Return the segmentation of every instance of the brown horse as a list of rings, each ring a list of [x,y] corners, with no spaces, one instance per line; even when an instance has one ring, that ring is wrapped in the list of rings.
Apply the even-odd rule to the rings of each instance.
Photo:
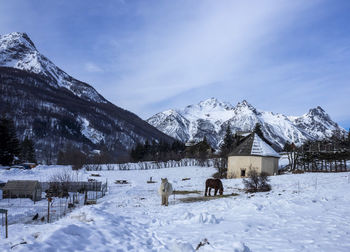
[[[223,195],[223,187],[222,183],[220,179],[207,179],[206,181],[205,196],[210,196],[210,192],[212,188],[215,189],[214,194],[215,197],[219,189],[220,196],[221,195]],[[208,187],[209,189],[208,195],[207,195]]]

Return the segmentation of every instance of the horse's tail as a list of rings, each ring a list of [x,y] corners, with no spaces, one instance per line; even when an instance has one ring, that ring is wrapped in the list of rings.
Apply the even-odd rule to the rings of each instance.
[[[224,191],[222,190],[224,189],[223,186],[222,181],[220,180],[219,179],[220,185],[220,190]]]

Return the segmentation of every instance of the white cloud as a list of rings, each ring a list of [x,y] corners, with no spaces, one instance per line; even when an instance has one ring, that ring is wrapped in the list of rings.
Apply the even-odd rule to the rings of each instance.
[[[257,61],[263,61],[260,50],[273,39],[277,32],[289,25],[297,16],[296,14],[307,7],[300,2],[284,1],[279,2],[273,1],[202,1],[192,5],[185,4],[180,8],[189,14],[183,20],[175,18],[181,15],[175,11],[171,13],[166,12],[162,15],[154,15],[160,21],[147,20],[151,25],[145,27],[136,33],[131,33],[125,41],[133,41],[122,45],[118,44],[118,48],[123,48],[123,52],[118,51],[118,57],[115,68],[119,70],[123,68],[122,75],[113,89],[115,93],[119,94],[118,104],[138,112],[147,104],[155,103],[195,88],[206,86],[211,83],[222,82],[228,82],[242,75],[248,75],[253,71],[248,67]]]
[[[103,69],[96,64],[91,62],[87,62],[86,64],[85,62],[85,70],[88,72],[94,73],[98,73],[103,72]]]

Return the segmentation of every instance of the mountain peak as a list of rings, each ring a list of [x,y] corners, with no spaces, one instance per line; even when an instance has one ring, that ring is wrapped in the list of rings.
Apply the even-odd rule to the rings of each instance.
[[[213,97],[212,97],[210,98],[209,98],[205,100],[200,102],[201,103],[214,103],[219,102],[217,98]]]
[[[243,106],[253,107],[248,101],[244,99],[242,102],[238,102],[237,106],[238,105]]]
[[[214,107],[218,104],[220,103],[216,98],[212,97],[212,98],[207,99],[203,101],[201,101],[197,104],[200,106],[204,106],[205,107],[207,106]]]
[[[329,118],[328,114],[319,106],[300,117],[287,117],[282,114],[264,111],[260,111],[254,108],[247,100],[243,100],[234,107],[230,105],[231,109],[228,109],[221,104],[229,104],[221,102],[214,98],[210,98],[195,105],[189,105],[183,110],[179,110],[177,115],[173,114],[174,118],[165,120],[164,113],[155,115],[147,121],[161,131],[180,140],[185,142],[191,140],[201,141],[205,135],[212,146],[219,147],[224,137],[228,125],[233,132],[241,132],[252,131],[257,123],[261,123],[261,129],[266,137],[275,147],[282,148],[286,142],[293,142],[298,145],[303,143],[308,140],[321,139],[331,136],[333,131],[337,129],[343,132],[345,131]]]
[[[95,91],[92,87],[85,83],[79,81],[70,76],[62,70],[37,50],[34,44],[26,33],[18,32],[15,32],[0,36],[0,66],[14,68],[41,75],[50,80],[50,81],[46,83],[55,88],[60,87],[66,88],[74,94],[80,97],[97,102],[101,102],[106,103],[107,101]]]
[[[306,114],[312,116],[316,116],[324,118],[328,118],[329,116],[322,107],[318,106],[315,108],[310,109],[308,113]]]
[[[323,113],[325,113],[324,109],[322,107],[318,106],[315,108],[313,108],[308,111],[315,111]]]
[[[207,109],[222,108],[226,110],[229,110],[233,108],[231,104],[227,102],[224,102],[220,101],[216,98],[213,97],[202,101],[201,101],[196,105],[190,105],[185,108],[190,109],[195,107],[199,107],[201,109]]]
[[[34,44],[27,34],[28,33],[20,32],[13,32],[8,34],[2,35],[0,35],[0,45],[2,49],[8,48],[19,47],[17,46],[26,47],[29,49],[36,50],[36,48]]]
[[[247,100],[243,100],[242,102],[238,102],[236,106],[237,109],[242,109],[246,108],[254,112],[255,113],[257,112],[255,107],[250,104]]]

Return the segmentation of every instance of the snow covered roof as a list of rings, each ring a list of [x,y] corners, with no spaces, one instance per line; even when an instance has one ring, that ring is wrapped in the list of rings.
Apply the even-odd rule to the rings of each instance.
[[[9,180],[3,188],[2,190],[5,191],[10,191],[14,193],[30,193],[34,191],[38,187],[40,187],[40,185],[39,181],[35,180]]]
[[[275,157],[280,158],[280,155],[269,145],[263,140],[255,133],[252,133],[238,146],[228,155],[231,156],[251,156],[249,155],[258,156]]]

